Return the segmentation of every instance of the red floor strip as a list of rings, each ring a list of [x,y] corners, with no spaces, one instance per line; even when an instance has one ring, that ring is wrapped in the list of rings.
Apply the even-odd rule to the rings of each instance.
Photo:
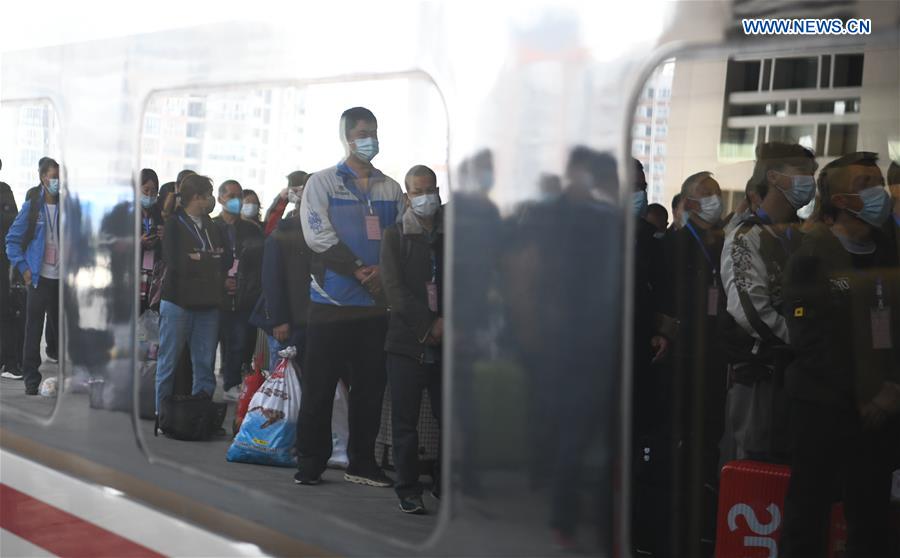
[[[163,555],[129,540],[62,510],[36,499],[5,484],[0,483],[0,527],[31,543],[63,558],[101,557],[120,558],[157,558]]]

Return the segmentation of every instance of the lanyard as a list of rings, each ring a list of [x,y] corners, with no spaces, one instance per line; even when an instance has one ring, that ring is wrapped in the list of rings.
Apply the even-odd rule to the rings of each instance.
[[[232,257],[236,257],[237,255],[236,230],[236,226],[226,224],[226,231],[232,253]]]
[[[356,185],[354,176],[345,174],[342,174],[342,177],[344,185],[358,200],[366,203],[368,209],[369,215],[375,215],[370,198],[367,193],[363,193]],[[371,181],[371,174],[367,180]]]
[[[431,278],[431,282],[436,283],[437,273],[437,267],[436,250],[432,247],[430,248],[431,258],[431,271],[432,269]]]
[[[714,278],[717,276],[717,268],[712,259],[704,243],[695,229],[689,221],[686,223],[686,227],[690,232],[696,241],[709,265],[713,274]]]
[[[202,236],[198,227],[194,224],[188,224],[180,214],[178,218],[181,223],[192,233],[199,242],[202,250],[207,250],[207,245]],[[209,249],[212,249],[211,240],[209,243]],[[207,241],[208,239],[208,231],[207,234]]]
[[[145,234],[149,234],[151,230],[152,224],[152,219],[150,218],[143,218],[143,223]]]
[[[53,237],[55,241],[56,237],[57,239],[56,232],[58,229],[58,224],[59,212],[58,205],[55,216],[55,219],[51,219],[50,212],[48,208],[48,204],[45,202],[43,205],[43,211],[45,215],[45,220],[50,233]],[[55,222],[54,225],[50,223]]]

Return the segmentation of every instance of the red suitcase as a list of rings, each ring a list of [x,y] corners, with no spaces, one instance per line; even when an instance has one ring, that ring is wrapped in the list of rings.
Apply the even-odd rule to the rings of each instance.
[[[750,461],[734,461],[726,464],[721,471],[717,527],[716,558],[740,558],[773,557],[778,555],[778,543],[783,517],[783,507],[790,477],[790,468],[786,466]]]
[[[734,461],[726,464],[721,471],[717,529],[716,558],[753,558],[760,557],[773,558],[778,556],[778,546],[784,514],[784,502],[791,474],[789,466],[750,461]],[[843,558],[845,553],[847,530],[842,504],[832,506],[827,546],[828,558]]]

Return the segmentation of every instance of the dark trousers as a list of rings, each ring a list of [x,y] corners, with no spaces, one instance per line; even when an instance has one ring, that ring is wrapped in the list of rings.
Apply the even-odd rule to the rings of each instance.
[[[387,313],[381,308],[341,307],[314,303],[310,305],[304,364],[301,373],[302,396],[298,422],[297,445],[299,470],[305,475],[316,478],[325,469],[332,450],[331,423],[335,389],[340,378],[349,378],[349,422],[350,438],[348,448],[349,463],[348,471],[352,474],[370,474],[378,470],[374,454],[375,442],[379,431],[386,378],[384,345],[387,328]]]
[[[0,253],[0,368],[5,367],[9,372],[20,371],[22,367],[22,359],[21,354],[23,342],[22,338],[23,330],[22,324],[24,316],[24,305],[16,299],[21,292],[17,289],[13,291],[9,279],[10,266],[4,254]]]
[[[844,411],[815,403],[791,400],[790,429],[792,441],[792,470],[785,506],[784,529],[781,540],[782,555],[789,557],[825,556],[831,506],[836,501],[843,499],[847,530],[847,557],[878,557],[891,555],[891,529],[889,525],[891,478],[900,432],[900,416],[896,415],[877,430],[862,430],[854,410]]]
[[[49,322],[53,324],[54,331],[58,331],[58,318],[59,298],[58,294],[59,280],[40,277],[37,288],[29,285],[27,294],[25,336],[23,355],[23,370],[26,389],[39,387],[42,377],[39,371],[41,362],[40,345],[44,328],[45,314]]]
[[[387,374],[391,392],[391,410],[393,453],[394,464],[397,474],[395,489],[397,495],[401,498],[422,494],[422,486],[419,482],[419,462],[418,458],[419,438],[417,427],[419,420],[423,389],[427,389],[434,418],[441,424],[441,364],[423,364],[410,357],[396,354],[387,354]],[[440,487],[439,480],[435,477],[435,488]]]
[[[221,311],[220,316],[219,339],[222,354],[221,369],[223,380],[223,388],[227,390],[234,386],[239,386],[242,381],[241,370],[246,351],[247,334],[249,313],[245,311]]]

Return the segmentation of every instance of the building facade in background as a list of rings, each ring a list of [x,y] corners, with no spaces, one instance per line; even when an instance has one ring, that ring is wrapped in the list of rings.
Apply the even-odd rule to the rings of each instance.
[[[816,152],[820,168],[838,156],[855,151],[871,151],[879,154],[883,172],[892,160],[900,159],[900,139],[897,135],[897,124],[900,119],[900,55],[895,48],[859,48],[774,52],[723,59],[677,59],[678,71],[673,79],[664,191],[669,198],[674,194],[685,177],[702,170],[713,172],[725,192],[726,209],[739,202],[752,171],[755,145],[767,141],[780,141],[800,143]]]
[[[648,185],[647,193],[650,203],[661,203],[667,206],[672,196],[666,197],[666,166],[668,127],[673,80],[675,71],[675,60],[669,60],[655,70],[645,85],[639,98],[635,112],[631,147],[632,155],[643,164]]]

